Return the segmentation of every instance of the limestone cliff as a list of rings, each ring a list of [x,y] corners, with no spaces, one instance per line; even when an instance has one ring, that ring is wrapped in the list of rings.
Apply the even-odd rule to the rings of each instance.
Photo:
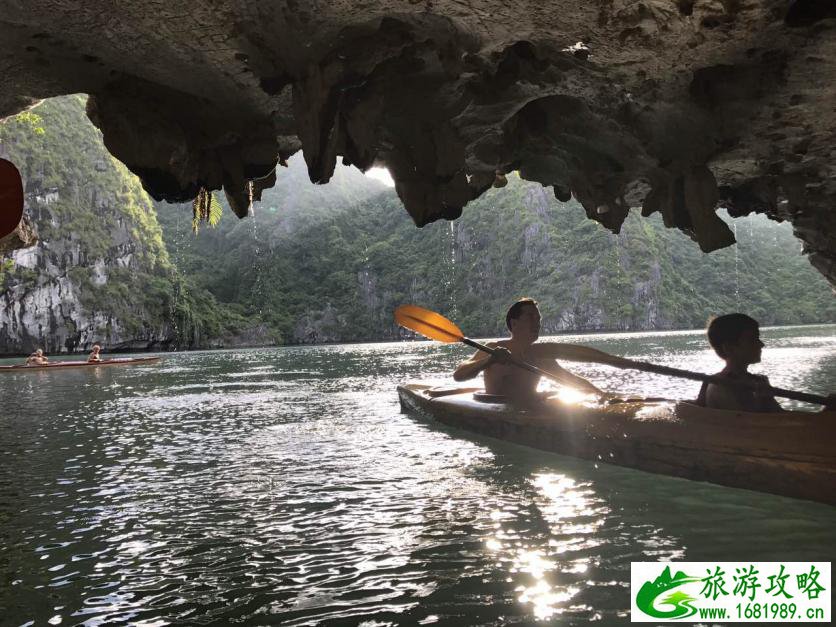
[[[25,218],[38,229],[37,245],[0,255],[0,353],[24,353],[40,347],[51,353],[89,350],[93,343],[101,343],[107,351],[207,345],[210,340],[221,344],[225,322],[207,326],[205,316],[215,312],[213,299],[189,291],[170,263],[153,205],[134,176],[105,150],[98,132],[84,116],[84,98],[76,95],[47,101],[32,115],[0,124],[0,153],[19,164],[25,184]]]
[[[83,97],[72,96],[47,102],[38,111],[36,122],[28,124],[16,120],[0,127],[0,151],[20,165],[25,184],[26,217],[38,226],[39,240],[35,246],[15,251],[1,258],[5,268],[0,296],[0,353],[26,352],[40,346],[49,352],[85,351],[94,343],[101,343],[109,350],[141,349],[169,344],[174,338],[173,318],[165,308],[171,299],[164,294],[172,289],[172,272],[150,202],[131,174],[104,150],[95,130],[83,116]]]
[[[400,331],[390,326],[391,308],[402,302],[417,302],[449,314],[471,333],[494,337],[505,332],[503,313],[513,298],[530,295],[541,302],[543,334],[584,331],[625,331],[703,327],[709,316],[734,311],[747,311],[765,325],[836,322],[836,306],[826,282],[797,253],[799,245],[790,228],[757,215],[733,220],[725,213],[721,214],[738,241],[732,248],[705,255],[681,234],[665,229],[656,215],[644,220],[633,211],[618,235],[611,234],[580,218],[575,203],[561,203],[542,188],[510,175],[507,187],[483,195],[456,223],[427,226],[419,236],[379,211],[377,221],[362,215],[356,228],[341,224],[346,242],[370,235],[373,222],[381,239],[355,258],[357,291],[366,310],[361,313],[332,310],[328,318],[333,333],[334,322],[346,317],[345,333],[365,326],[355,321],[367,316],[367,326],[383,329],[393,339]]]
[[[748,312],[765,324],[836,322],[836,304],[825,281],[799,253],[800,244],[789,227],[756,215],[733,220],[722,214],[739,243],[705,256],[694,242],[675,230],[665,229],[658,215],[643,219],[634,210],[617,236],[586,220],[577,202],[558,202],[550,190],[509,173],[506,186],[483,194],[455,223],[437,222],[417,230],[402,210],[394,190],[374,187],[354,170],[337,165],[332,186],[305,185],[303,162],[295,157],[275,188],[266,191],[251,220],[240,222],[226,212],[217,229],[205,228],[192,238],[183,209],[159,207],[164,237],[178,266],[196,283],[211,291],[218,299],[239,306],[247,317],[260,318],[287,343],[304,343],[391,339],[400,335],[391,318],[395,306],[411,301],[446,313],[473,334],[496,335],[503,332],[502,312],[515,297],[528,295],[542,302],[544,332],[693,328],[703,326],[709,315],[739,310]]]

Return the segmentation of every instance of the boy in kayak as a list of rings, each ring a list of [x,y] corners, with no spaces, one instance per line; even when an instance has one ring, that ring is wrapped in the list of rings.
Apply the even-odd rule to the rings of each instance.
[[[102,361],[100,354],[101,346],[97,344],[92,346],[92,351],[88,357],[87,362],[98,362]]]
[[[584,347],[549,342],[535,345],[539,335],[541,317],[537,302],[526,297],[513,304],[506,313],[506,325],[512,335],[509,339],[487,344],[492,348],[499,348],[500,352],[493,356],[478,350],[472,357],[459,365],[452,376],[459,382],[471,379],[484,372],[485,393],[525,400],[538,397],[537,391],[540,375],[522,369],[509,362],[511,357],[538,367],[552,374],[563,384],[587,393],[604,394],[601,390],[588,381],[567,371],[558,365],[556,360],[560,358],[574,360],[577,353],[593,351]]]
[[[731,385],[703,383],[696,404],[710,408],[754,412],[779,412],[784,410],[768,391],[769,381],[766,376],[748,373],[748,366],[760,362],[763,343],[760,339],[758,322],[745,314],[734,313],[713,318],[708,325],[707,332],[709,343],[718,355],[726,362],[726,366],[717,374],[727,379]],[[754,388],[739,384],[755,384]]]
[[[703,383],[695,404],[711,408],[753,412],[778,412],[785,411],[769,391],[770,384],[767,376],[750,374],[747,367],[761,360],[761,351],[764,345],[759,336],[759,322],[744,314],[734,313],[713,318],[710,322],[707,331],[709,342],[713,349],[726,363],[726,367],[716,375],[729,379],[730,385],[720,385],[709,383]],[[836,394],[830,394],[822,411],[836,410]]]
[[[48,358],[44,355],[42,349],[37,349],[34,353],[30,354],[26,360],[25,365],[47,365],[49,362]]]

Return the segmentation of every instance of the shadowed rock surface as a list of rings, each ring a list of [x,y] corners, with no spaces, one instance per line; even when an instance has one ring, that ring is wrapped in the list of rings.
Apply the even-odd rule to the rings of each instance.
[[[589,217],[617,233],[630,206],[642,205],[646,214],[661,211],[666,225],[686,231],[708,252],[733,243],[733,232],[714,214],[718,204],[737,217],[755,211],[792,223],[814,265],[836,284],[836,154],[836,85],[836,11],[833,3],[814,0],[585,0],[508,3],[466,0],[331,2],[228,0],[182,2],[137,1],[115,5],[101,0],[0,0],[0,118],[15,113],[45,97],[72,92],[91,93],[87,114],[102,131],[108,149],[138,175],[154,198],[184,202],[202,187],[224,190],[235,213],[244,216],[251,196],[273,183],[275,165],[303,147],[311,181],[326,183],[333,173],[337,156],[362,169],[383,163],[391,170],[399,196],[417,225],[459,217],[464,206],[514,170],[553,189],[560,200],[577,197]]]
[[[36,245],[38,241],[37,233],[30,219],[23,217],[15,230],[11,233],[0,239],[0,255],[19,249],[26,248]]]

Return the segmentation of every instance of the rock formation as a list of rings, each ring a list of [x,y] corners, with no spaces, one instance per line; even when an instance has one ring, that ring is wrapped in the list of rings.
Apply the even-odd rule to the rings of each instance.
[[[4,237],[0,238],[0,256],[19,249],[26,248],[36,245],[38,241],[36,230],[30,219],[25,216],[21,220],[16,229],[11,233]]]
[[[94,343],[102,344],[106,351],[158,348],[188,348],[270,342],[271,338],[256,324],[238,324],[222,312],[214,299],[182,280],[171,263],[151,202],[134,177],[105,150],[98,132],[84,115],[84,97],[70,96],[48,100],[39,108],[36,122],[16,119],[0,127],[0,155],[20,164],[25,185],[25,215],[16,231],[0,241],[0,354],[28,353],[39,347],[50,353],[88,351]],[[27,245],[9,252],[3,245],[16,238]],[[35,227],[38,232],[37,242],[33,241]]]
[[[181,201],[192,198],[201,187],[224,190],[234,210],[243,217],[250,199],[274,181],[276,163],[303,148],[311,181],[326,183],[338,157],[362,169],[382,163],[391,170],[402,202],[418,226],[440,218],[455,219],[467,203],[516,169],[526,178],[552,186],[560,200],[575,195],[590,218],[617,232],[631,206],[642,206],[645,214],[661,211],[666,225],[684,230],[707,252],[733,243],[733,234],[714,212],[719,204],[736,216],[756,211],[792,223],[814,265],[836,284],[836,110],[836,3],[823,0],[561,0],[516,2],[452,0],[380,0],[317,2],[234,0],[112,3],[101,0],[0,0],[0,117],[11,115],[50,95],[89,92],[88,115],[102,131],[108,149],[138,175],[154,198]]]

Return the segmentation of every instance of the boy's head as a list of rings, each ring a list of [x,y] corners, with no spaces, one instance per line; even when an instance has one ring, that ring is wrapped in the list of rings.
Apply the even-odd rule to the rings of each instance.
[[[734,313],[715,317],[710,320],[707,330],[708,339],[711,346],[722,359],[739,363],[752,364],[760,361],[763,344],[760,340],[758,322],[749,316],[739,313]]]
[[[538,338],[541,318],[537,302],[530,298],[522,298],[513,304],[509,309],[506,315],[506,325],[513,336],[518,337],[527,336],[524,338],[534,342]]]

